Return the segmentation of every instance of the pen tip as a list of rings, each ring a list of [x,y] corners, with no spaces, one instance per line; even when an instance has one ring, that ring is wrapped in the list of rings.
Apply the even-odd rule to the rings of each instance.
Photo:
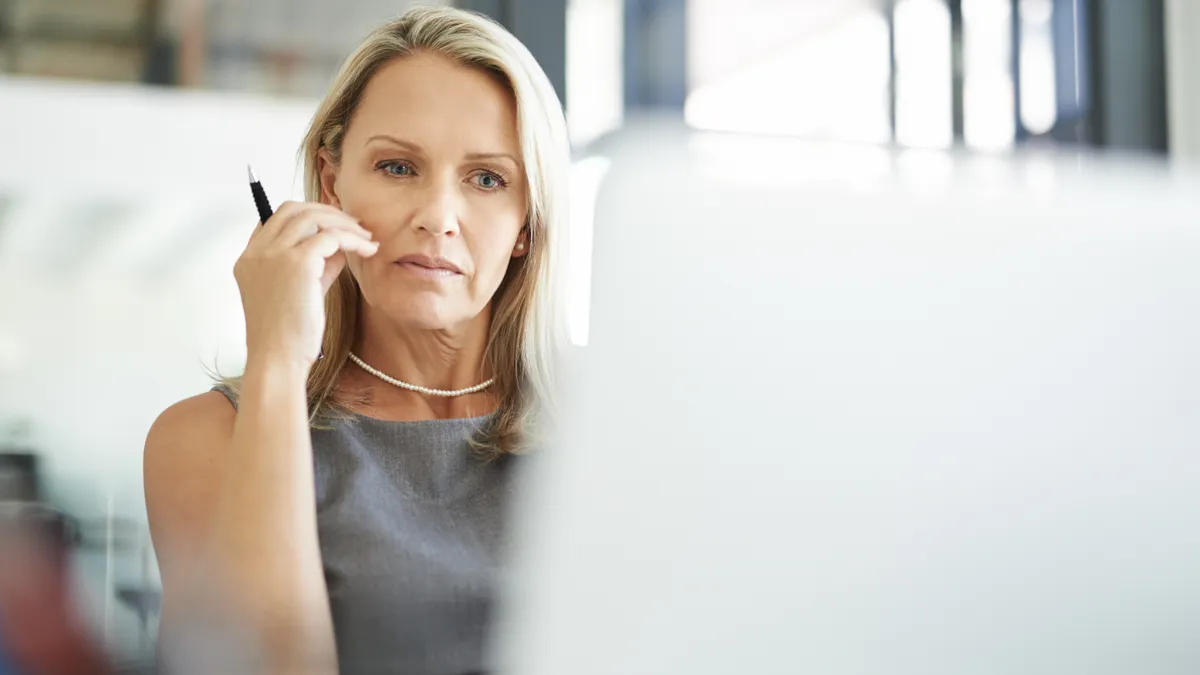
[[[247,167],[249,181],[253,183],[260,182],[254,171],[251,165],[248,164]]]

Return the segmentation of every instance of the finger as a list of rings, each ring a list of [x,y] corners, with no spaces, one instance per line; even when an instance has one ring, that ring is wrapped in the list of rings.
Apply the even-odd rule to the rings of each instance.
[[[367,230],[360,225],[358,220],[335,207],[321,203],[288,201],[283,203],[277,211],[268,220],[263,229],[269,240],[274,240],[282,232],[287,229],[292,221],[310,214],[321,213],[345,220],[361,230],[363,234],[367,234]]]
[[[323,230],[337,230],[345,232],[366,241],[371,239],[370,233],[366,233],[355,223],[342,214],[312,212],[298,215],[277,235],[272,247],[290,248],[295,246]]]
[[[288,248],[292,247],[314,235],[319,231],[327,229],[335,229],[345,231],[369,241],[372,235],[350,218],[341,212],[336,212],[312,210],[304,212],[293,217],[276,236],[273,245]]]
[[[373,256],[378,250],[379,242],[371,242],[354,233],[338,229],[324,229],[319,232],[299,245],[299,249],[306,253],[316,255],[323,259],[331,258],[338,251],[352,252],[367,257]]]
[[[263,230],[262,223],[261,221],[257,221],[255,225],[251,231],[247,242],[247,246],[254,242],[261,234]]]
[[[261,227],[261,232],[260,237],[264,238],[268,241],[273,241],[278,234],[289,221],[298,213],[302,211],[305,205],[303,202],[285,201],[280,205]]]
[[[369,230],[362,225],[360,220],[354,216],[336,207],[325,204],[313,202],[305,205],[309,208],[305,211],[315,213],[328,213],[338,217],[343,218],[359,231],[360,234],[369,238],[372,234]]]
[[[367,244],[373,243],[369,233],[364,234],[357,228],[343,220],[338,219],[330,214],[318,214],[310,217],[298,218],[283,231],[276,240],[275,245],[283,249],[291,248],[302,244],[307,240],[321,232],[328,231],[335,231]]]

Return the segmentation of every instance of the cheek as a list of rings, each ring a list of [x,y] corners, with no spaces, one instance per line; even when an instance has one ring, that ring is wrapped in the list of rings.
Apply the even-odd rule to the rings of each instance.
[[[519,233],[520,225],[505,223],[503,227],[497,227],[479,235],[471,246],[476,252],[475,261],[478,271],[477,280],[491,288],[499,285],[513,259],[512,254]]]
[[[376,240],[394,233],[394,225],[403,220],[403,216],[411,206],[403,197],[403,190],[381,178],[373,169],[363,166],[362,158],[346,158],[348,165],[344,168],[338,184],[341,210],[360,221],[363,226],[374,235]]]
[[[402,221],[405,204],[398,202],[395,194],[390,194],[385,190],[360,189],[351,192],[343,199],[341,207],[343,211],[359,220],[362,226],[372,233],[375,240],[381,240],[394,232],[394,224]]]
[[[346,253],[347,263],[347,267],[354,278],[361,283],[362,279],[362,273],[363,259],[357,255]]]

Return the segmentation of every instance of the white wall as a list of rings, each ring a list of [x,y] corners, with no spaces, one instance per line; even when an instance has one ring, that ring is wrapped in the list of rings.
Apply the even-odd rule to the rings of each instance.
[[[299,195],[294,153],[315,103],[240,96],[167,92],[137,88],[54,83],[0,78],[0,145],[14,161],[0,162],[0,194],[11,203],[0,225],[0,282],[8,291],[0,295],[0,420],[26,416],[34,421],[33,444],[47,452],[54,483],[77,510],[94,513],[113,495],[118,511],[132,516],[143,513],[140,484],[140,446],[152,418],[169,402],[200,390],[206,382],[201,365],[221,355],[237,360],[241,330],[240,307],[229,270],[257,217],[246,184],[245,164],[253,162],[275,203]]]
[[[1166,0],[1166,23],[1169,135],[1171,154],[1177,157],[1200,161],[1200,43],[1195,39],[1200,33],[1200,4],[1192,0]]]

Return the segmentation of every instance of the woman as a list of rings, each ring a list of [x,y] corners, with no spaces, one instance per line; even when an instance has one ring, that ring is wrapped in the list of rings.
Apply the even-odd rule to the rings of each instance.
[[[502,519],[514,454],[532,443],[554,397],[552,370],[561,333],[557,271],[561,256],[568,148],[560,105],[547,78],[524,47],[495,23],[460,10],[427,8],[411,11],[372,33],[348,60],[316,114],[303,146],[308,203],[286,203],[254,233],[235,267],[246,319],[247,359],[244,376],[166,409],[148,433],[144,463],[147,505],[164,584],[164,640],[192,640],[184,623],[219,604],[225,646],[238,643],[259,672],[285,673],[467,673],[485,669],[485,632],[504,540]]]

